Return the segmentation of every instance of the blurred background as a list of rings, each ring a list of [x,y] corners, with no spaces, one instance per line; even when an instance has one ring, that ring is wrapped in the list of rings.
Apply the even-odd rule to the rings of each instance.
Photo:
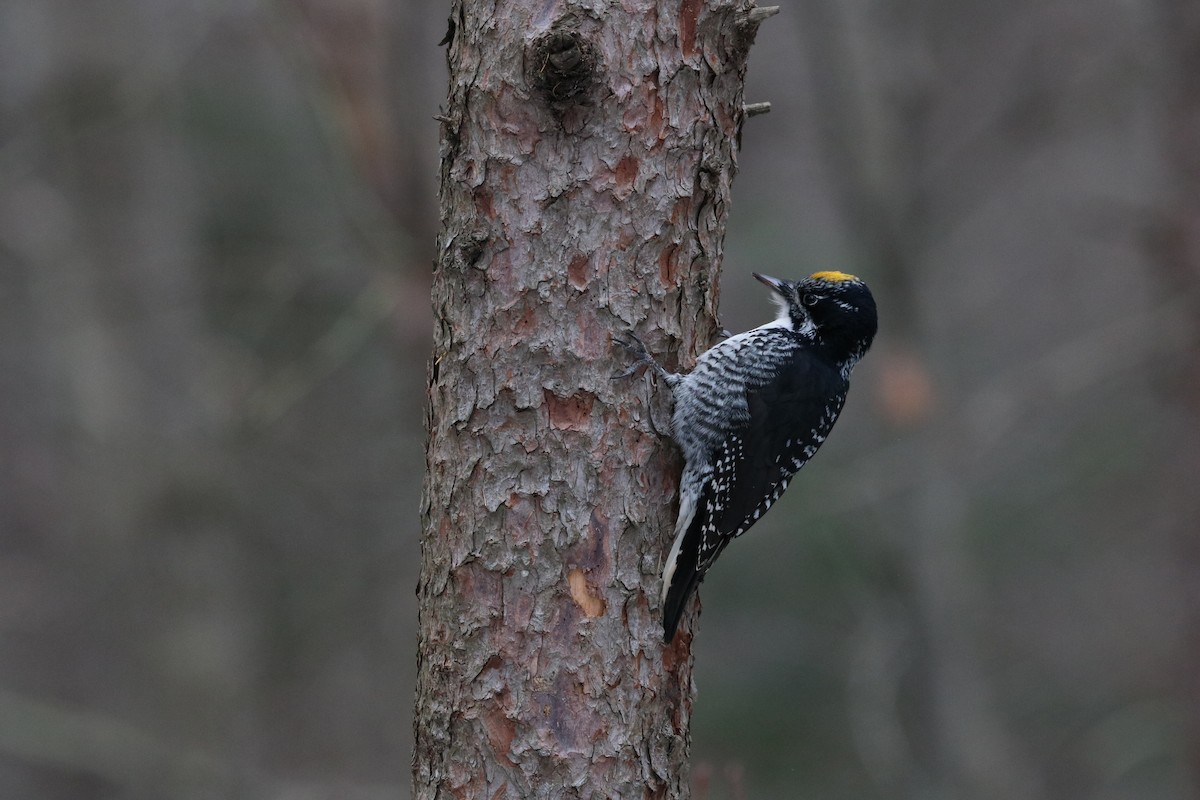
[[[1191,0],[785,0],[783,12],[761,28],[745,100],[772,102],[773,113],[746,122],[722,287],[722,324],[736,332],[773,313],[751,269],[790,278],[832,267],[864,276],[880,301],[883,325],[836,433],[777,509],[726,555],[704,585],[693,734],[697,798],[1179,799],[1200,796],[1200,177],[1200,5]],[[408,796],[425,366],[431,326],[428,289],[436,230],[437,122],[447,76],[441,39],[449,4],[398,0],[5,0],[0,6],[0,798],[395,798]]]

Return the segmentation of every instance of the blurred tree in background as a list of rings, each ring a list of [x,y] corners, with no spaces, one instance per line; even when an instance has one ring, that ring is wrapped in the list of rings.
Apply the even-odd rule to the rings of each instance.
[[[1200,114],[1197,5],[1191,0],[792,3],[760,34],[746,97],[775,107],[745,130],[723,279],[722,325],[741,331],[772,313],[749,271],[795,276],[831,266],[860,274],[877,290],[884,326],[833,438],[783,502],[705,582],[693,731],[698,795],[794,798],[1184,798],[1200,796],[1200,500],[1200,288]],[[396,1],[9,0],[0,6],[0,797],[404,797],[408,784],[424,377],[429,344],[438,104],[445,98],[445,5]]]

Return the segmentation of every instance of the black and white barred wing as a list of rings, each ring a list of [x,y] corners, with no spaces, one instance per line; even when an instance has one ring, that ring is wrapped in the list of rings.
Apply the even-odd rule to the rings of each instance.
[[[695,508],[685,529],[679,530],[664,572],[664,639],[671,641],[686,603],[708,569],[729,542],[752,526],[782,494],[792,476],[820,446],[840,411],[841,399],[826,407],[830,397],[844,398],[846,381],[832,367],[811,358],[797,357],[800,351],[790,346],[777,349],[779,361],[770,371],[776,376],[770,380],[749,380],[738,400],[738,412],[726,420],[727,428],[711,459],[712,469],[692,507],[691,498],[681,498],[681,504]],[[681,505],[681,522],[687,518]]]
[[[699,565],[702,571],[707,569],[726,542],[746,532],[781,496],[791,479],[815,453],[824,441],[841,410],[845,395],[845,382],[837,371],[823,362],[804,358],[791,358],[776,380],[749,388],[746,394],[748,418],[730,437],[715,462],[715,468],[701,505],[708,517]]]

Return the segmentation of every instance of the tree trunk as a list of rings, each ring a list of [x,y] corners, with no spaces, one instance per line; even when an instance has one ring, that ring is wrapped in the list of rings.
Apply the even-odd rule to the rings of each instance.
[[[629,361],[611,345],[611,334],[636,329],[654,352],[687,365],[714,337],[717,282],[742,105],[745,58],[757,24],[744,0],[685,0],[669,3],[633,0],[594,11],[585,3],[456,2],[449,28],[450,94],[442,122],[441,230],[433,291],[435,341],[429,376],[427,472],[424,500],[414,784],[416,797],[686,797],[692,684],[689,628],[664,649],[658,600],[659,572],[672,527],[679,458],[649,420],[665,421],[667,395],[646,378],[611,380]]]

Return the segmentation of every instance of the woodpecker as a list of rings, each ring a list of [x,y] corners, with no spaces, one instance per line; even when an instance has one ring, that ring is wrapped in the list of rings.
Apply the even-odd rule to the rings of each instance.
[[[859,278],[830,270],[796,282],[753,273],[755,278],[769,287],[780,313],[774,321],[725,339],[702,354],[690,374],[675,374],[660,366],[636,336],[613,337],[637,361],[625,376],[647,365],[665,380],[673,395],[672,436],[685,456],[674,539],[662,573],[664,642],[672,641],[687,601],[725,547],[752,526],[779,499],[793,477],[820,448],[840,414],[847,395],[851,371],[871,345],[877,329],[876,305],[869,289]]]

